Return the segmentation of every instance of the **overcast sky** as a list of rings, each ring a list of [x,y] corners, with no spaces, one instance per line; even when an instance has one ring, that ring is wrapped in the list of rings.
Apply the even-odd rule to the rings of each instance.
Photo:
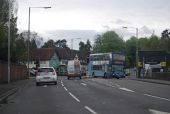
[[[130,37],[127,35],[135,35],[135,29],[122,30],[122,26],[135,27],[139,27],[139,36],[144,36],[151,35],[155,30],[154,34],[159,35],[165,29],[170,27],[170,12],[169,14],[170,8],[170,0],[18,0],[19,7],[18,12],[18,28],[21,30],[28,30],[28,10],[29,6],[32,7],[51,6],[51,9],[39,9],[31,8],[31,30],[33,30],[44,35],[46,37],[50,38],[55,35],[51,35],[51,31],[62,30],[90,30],[94,31],[94,34],[90,33],[89,34],[93,35],[90,37],[94,37],[95,32],[109,30],[113,30],[117,31],[121,35],[126,37],[124,38]],[[48,36],[49,31],[51,36]],[[70,35],[68,33],[67,37]],[[81,37],[80,35],[76,37]]]

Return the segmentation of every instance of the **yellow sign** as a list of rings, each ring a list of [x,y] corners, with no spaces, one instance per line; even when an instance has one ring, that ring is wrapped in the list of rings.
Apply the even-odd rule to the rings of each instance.
[[[143,67],[142,62],[138,62],[138,67],[142,67],[142,65]]]
[[[161,67],[166,67],[166,62],[161,62]]]

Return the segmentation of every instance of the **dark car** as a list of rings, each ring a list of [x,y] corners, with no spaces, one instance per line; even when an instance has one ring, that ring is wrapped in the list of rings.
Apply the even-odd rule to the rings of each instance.
[[[120,70],[116,71],[113,71],[112,77],[113,75],[113,77],[118,79],[121,78],[125,78],[125,74],[124,71],[118,71]]]

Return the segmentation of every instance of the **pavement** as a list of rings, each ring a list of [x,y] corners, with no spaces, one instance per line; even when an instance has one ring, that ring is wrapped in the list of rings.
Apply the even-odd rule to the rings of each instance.
[[[161,84],[166,85],[170,85],[170,81],[164,80],[155,79],[141,78],[136,78],[136,76],[127,76],[128,79],[140,81],[152,83]]]
[[[0,103],[9,96],[16,92],[18,89],[25,87],[29,80],[30,79],[26,79],[24,80],[17,81],[13,82],[8,83],[10,84],[4,83],[6,84],[0,84]]]

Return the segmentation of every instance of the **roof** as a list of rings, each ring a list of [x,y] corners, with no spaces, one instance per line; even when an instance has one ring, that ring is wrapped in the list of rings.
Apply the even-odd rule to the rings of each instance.
[[[56,52],[60,60],[61,59],[68,60],[70,57],[69,51],[71,50],[64,48],[56,48]]]
[[[77,50],[72,50],[65,48],[56,48],[56,52],[60,59],[69,60],[73,60],[75,58],[76,54],[80,60],[86,60],[88,54],[86,52]]]
[[[40,49],[35,49],[30,52],[30,60],[38,60],[36,59],[43,60],[50,60],[54,54],[55,53],[55,49],[53,48],[38,48]]]

